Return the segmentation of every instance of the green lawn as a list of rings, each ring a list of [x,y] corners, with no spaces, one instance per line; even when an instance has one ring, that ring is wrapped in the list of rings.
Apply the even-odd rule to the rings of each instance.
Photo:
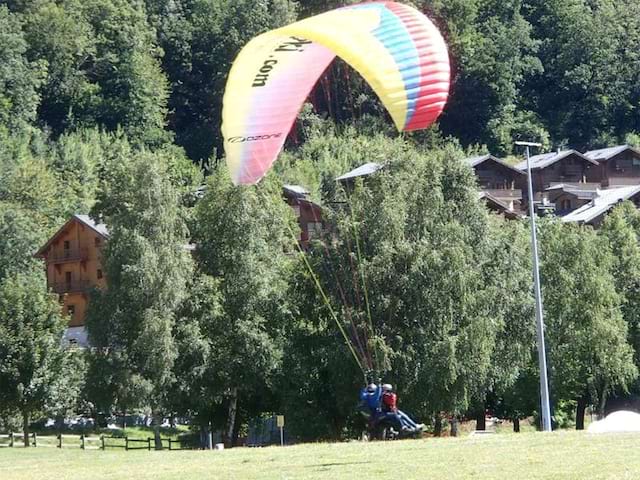
[[[326,479],[381,478],[385,475],[399,480],[416,479],[634,479],[640,478],[640,434],[592,435],[581,432],[557,432],[552,434],[526,433],[514,435],[498,434],[481,437],[451,438],[367,443],[309,444],[282,448],[274,447],[253,449],[243,448],[221,451],[128,452],[120,451],[84,451],[76,450],[5,448],[0,450],[0,480],[43,479],[174,479]]]

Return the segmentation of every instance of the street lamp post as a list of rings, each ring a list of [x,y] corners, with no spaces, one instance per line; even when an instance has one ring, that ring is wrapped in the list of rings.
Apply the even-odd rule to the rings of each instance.
[[[515,142],[516,145],[526,147],[527,178],[528,192],[529,212],[531,228],[531,237],[533,264],[533,270],[537,332],[537,340],[539,367],[540,373],[540,386],[542,425],[543,431],[551,431],[551,421],[547,372],[542,301],[540,285],[539,265],[535,217],[533,199],[533,193],[530,160],[530,147],[541,147],[542,145],[538,143],[526,142]]]

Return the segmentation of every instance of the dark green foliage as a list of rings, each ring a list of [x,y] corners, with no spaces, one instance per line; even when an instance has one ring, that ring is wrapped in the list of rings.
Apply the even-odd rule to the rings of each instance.
[[[155,31],[148,25],[144,8],[140,3],[121,0],[66,0],[62,2],[45,1],[31,3],[22,14],[25,36],[29,44],[27,55],[31,61],[45,66],[46,75],[40,92],[42,99],[38,108],[38,124],[49,126],[56,135],[68,129],[83,126],[100,126],[114,131],[120,125],[137,144],[160,145],[171,138],[164,129],[167,110],[168,84],[159,62],[160,50],[155,44]]]
[[[26,274],[16,273],[0,279],[0,411],[19,413],[23,421],[23,432],[26,439],[29,432],[29,422],[43,412],[54,398],[63,374],[64,358],[61,346],[61,339],[66,319],[60,313],[59,305],[55,298],[47,292],[44,279],[39,272],[31,272]]]
[[[251,38],[266,31],[289,23],[295,19],[294,3],[284,0],[272,0],[261,2],[249,0],[181,0],[172,2],[157,2],[156,8],[159,12],[158,36],[164,52],[163,66],[170,82],[171,92],[169,103],[171,128],[175,131],[177,143],[185,148],[192,159],[199,160],[222,154],[222,140],[220,134],[222,100],[227,75],[233,61],[240,50]]]
[[[463,144],[486,143],[492,152],[503,154],[510,153],[513,141],[521,134],[534,134],[534,138],[539,140],[547,134],[523,96],[523,87],[526,79],[536,73],[541,72],[543,67],[536,55],[539,43],[533,38],[531,25],[522,17],[520,1],[504,2],[500,0],[433,1],[431,7],[441,22],[450,50],[453,66],[453,84],[450,103],[441,121],[444,132],[458,137]],[[522,125],[525,121],[532,125],[524,131]]]
[[[252,397],[264,397],[281,362],[284,322],[291,320],[290,305],[287,295],[293,257],[286,252],[293,249],[293,225],[289,207],[282,201],[279,183],[268,179],[254,187],[233,187],[225,167],[216,170],[207,183],[205,196],[197,206],[194,239],[198,246],[196,255],[201,271],[212,278],[203,277],[195,282],[195,295],[185,304],[179,333],[188,340],[187,354],[205,359],[201,374],[207,375],[196,381],[207,385],[205,392],[193,391],[192,401],[207,403],[202,414],[209,415],[215,404],[225,400],[229,412],[227,428],[233,432],[235,420],[235,402],[243,403]],[[206,350],[211,350],[211,358],[207,358]],[[189,386],[190,391],[200,383]],[[201,398],[204,392],[208,399]]]
[[[36,110],[39,100],[37,89],[41,82],[44,69],[41,64],[29,62],[26,56],[28,46],[21,28],[22,24],[19,16],[10,12],[6,6],[0,4],[0,135],[11,130],[24,128],[36,119]]]
[[[368,363],[401,387],[404,406],[424,418],[442,410],[460,413],[482,398],[488,388],[510,388],[529,357],[531,342],[525,337],[532,329],[518,330],[532,306],[525,294],[507,299],[503,296],[504,281],[511,273],[515,281],[528,277],[527,260],[512,266],[511,255],[527,251],[522,230],[501,234],[491,229],[483,206],[478,201],[471,170],[459,161],[463,154],[451,147],[424,154],[409,143],[384,137],[328,137],[313,139],[291,161],[291,175],[307,171],[307,177],[321,184],[326,205],[331,208],[329,233],[313,246],[309,259],[363,364]],[[302,320],[290,326],[292,340],[284,360],[291,365],[283,382],[287,406],[305,403],[291,384],[304,385],[304,395],[316,395],[308,409],[317,409],[324,420],[308,429],[324,436],[338,436],[351,423],[357,384],[362,377],[317,291],[314,300],[306,297],[316,289],[309,277],[299,291]],[[330,180],[332,171],[362,163],[362,158],[387,164],[387,168],[345,193]],[[368,289],[373,333],[369,326],[364,289]],[[309,159],[317,160],[324,171],[312,172]],[[332,351],[329,346],[333,340],[338,350]],[[344,378],[347,370],[352,378]]]
[[[615,279],[617,292],[622,296],[621,311],[627,326],[628,340],[634,351],[635,366],[640,366],[640,287],[637,282],[640,277],[640,246],[638,242],[640,231],[640,215],[633,204],[626,202],[613,210],[605,219],[599,233],[608,243],[614,255],[612,272]],[[634,393],[638,391],[637,381],[633,388]]]
[[[138,407],[149,407],[153,413],[156,424],[167,405],[166,396],[174,380],[173,367],[177,352],[174,336],[175,313],[186,293],[186,284],[191,275],[191,258],[186,248],[187,232],[178,192],[170,182],[164,158],[147,152],[137,152],[127,163],[121,164],[102,180],[96,211],[103,217],[110,230],[109,241],[103,252],[103,265],[108,283],[108,290],[94,292],[86,319],[90,341],[95,347],[91,369],[96,374],[94,391],[97,395],[94,402],[105,407],[119,406],[122,410]],[[156,445],[158,448],[159,434],[156,430]]]
[[[591,228],[564,224],[558,221],[549,221],[541,224],[541,277],[545,310],[545,323],[551,388],[556,402],[576,400],[584,396],[589,398],[602,409],[607,395],[617,386],[625,390],[637,376],[639,372],[633,361],[633,349],[627,342],[627,328],[621,307],[623,299],[616,290],[613,272],[615,258],[604,238],[598,236]]]
[[[114,131],[119,125],[136,145],[160,146],[174,138],[195,162],[222,157],[220,128],[222,100],[228,71],[241,48],[254,36],[283,24],[354,2],[269,0],[264,2],[217,0],[88,0],[29,0],[8,2],[1,7],[0,80],[0,124],[10,129],[32,125],[49,128],[56,136],[77,127],[98,126]],[[410,3],[432,17],[448,42],[452,66],[451,96],[441,120],[441,131],[458,139],[464,146],[485,145],[496,154],[510,154],[514,139],[536,139],[545,144],[587,148],[620,141],[640,130],[637,105],[640,100],[638,60],[640,49],[640,6],[633,0],[596,1],[480,0],[415,0]],[[319,114],[343,126],[370,114],[390,121],[374,92],[353,69],[338,59],[320,80],[308,99]],[[297,144],[305,139],[295,127],[289,141]]]

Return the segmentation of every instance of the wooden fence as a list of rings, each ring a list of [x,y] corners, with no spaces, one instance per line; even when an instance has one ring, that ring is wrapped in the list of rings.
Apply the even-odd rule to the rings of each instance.
[[[37,435],[35,432],[29,435],[29,442],[32,447],[67,448],[78,448],[84,450],[124,449],[125,451],[134,450],[152,450],[155,446],[154,438],[150,437],[144,439],[138,438],[120,437],[104,435],[96,436],[75,435],[61,434],[53,436],[49,435]],[[21,434],[11,432],[7,434],[0,434],[0,448],[5,447],[24,447],[24,436]],[[169,438],[161,438],[163,448],[170,450],[186,450],[191,448],[183,446],[180,439],[176,440]]]

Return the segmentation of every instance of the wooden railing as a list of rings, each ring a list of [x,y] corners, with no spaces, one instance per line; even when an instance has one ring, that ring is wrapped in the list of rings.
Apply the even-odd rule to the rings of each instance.
[[[68,448],[78,448],[83,450],[96,449],[104,450],[112,448],[128,450],[146,450],[150,451],[154,446],[154,440],[152,437],[142,438],[135,438],[110,436],[106,435],[94,436],[62,434],[54,435],[38,435],[34,432],[29,435],[29,442],[31,447]],[[23,434],[11,432],[7,434],[0,434],[0,447],[24,447]],[[170,438],[161,438],[162,446],[171,451],[192,449],[183,446],[180,439],[175,440]]]
[[[89,253],[87,248],[76,248],[60,251],[54,251],[47,257],[47,261],[51,263],[57,263],[71,261],[76,261],[87,260]]]
[[[64,282],[60,282],[54,283],[51,287],[54,292],[58,294],[70,293],[79,292],[83,292],[87,291],[93,287],[91,283],[85,280],[80,281]]]

